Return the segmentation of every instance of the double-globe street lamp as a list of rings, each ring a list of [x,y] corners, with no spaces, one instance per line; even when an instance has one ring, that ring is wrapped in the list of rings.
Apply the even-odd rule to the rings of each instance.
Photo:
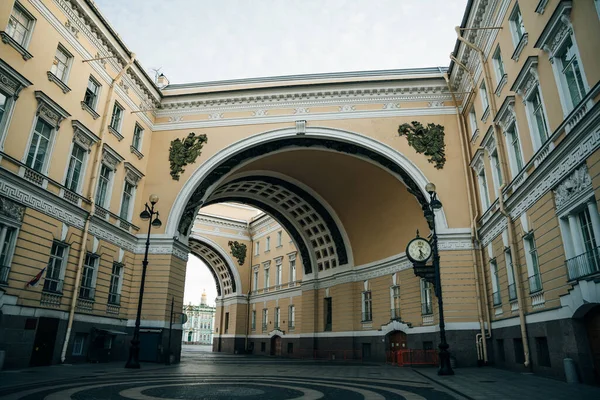
[[[438,300],[440,336],[439,355],[440,366],[438,371],[438,375],[453,375],[454,372],[451,366],[450,359],[449,346],[446,339],[445,323],[444,319],[443,302],[441,281],[440,260],[438,248],[438,239],[436,230],[435,215],[435,210],[442,209],[442,203],[437,199],[436,186],[430,182],[424,187],[430,196],[430,200],[425,211],[425,216],[428,221],[432,223],[433,227],[433,234],[431,239],[432,249],[432,258],[435,275],[434,287],[436,296]]]
[[[145,250],[138,302],[136,320],[133,337],[131,343],[128,360],[125,366],[127,368],[139,369],[140,365],[139,361],[140,341],[139,337],[141,313],[143,298],[146,273],[148,262],[148,254],[150,242],[150,234],[152,227],[159,228],[162,224],[159,218],[159,212],[154,209],[156,203],[158,202],[159,198],[155,193],[149,196],[150,207],[146,202],[144,211],[141,212],[140,217],[143,221],[148,221],[148,228],[147,237],[145,245]]]

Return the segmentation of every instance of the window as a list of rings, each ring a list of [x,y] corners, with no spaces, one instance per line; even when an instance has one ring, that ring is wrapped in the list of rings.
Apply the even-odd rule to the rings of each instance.
[[[474,107],[472,107],[469,113],[469,119],[472,138],[471,140],[474,140],[477,136],[478,132],[477,121],[476,115]]]
[[[513,39],[513,42],[516,48],[522,39],[526,32],[523,21],[522,15],[520,11],[518,3],[514,8],[509,19],[510,28]]]
[[[391,291],[392,302],[391,315],[391,319],[393,320],[400,319],[400,287],[396,285],[397,286],[392,286]]]
[[[83,299],[94,300],[95,290],[96,274],[99,257],[91,253],[87,253],[85,257],[82,274],[80,290],[79,291],[79,297]]]
[[[103,208],[108,208],[109,204],[106,203],[109,201],[109,190],[111,182],[112,172],[110,168],[102,163],[100,174],[98,180],[98,186],[96,196],[96,204]]]
[[[113,264],[110,282],[108,303],[110,304],[119,305],[120,303],[121,284],[123,271],[123,264],[115,262]]]
[[[432,287],[431,283],[421,279],[421,297],[422,311],[422,315],[428,315],[433,314],[432,302],[432,298],[431,291]]]
[[[331,331],[332,329],[332,297],[328,297],[324,299],[324,307],[325,323],[324,330],[327,331]]]
[[[72,61],[72,56],[63,46],[59,44],[56,51],[54,60],[50,70],[50,72],[60,80],[65,83],[67,82],[69,69]]]
[[[251,329],[254,331],[256,328],[256,310],[252,310],[251,319]]]
[[[499,288],[499,278],[498,274],[497,263],[495,259],[490,260],[490,274],[492,283],[493,295],[493,306],[497,306],[501,304],[501,298]]]
[[[30,13],[25,10],[18,2],[15,2],[14,7],[10,16],[6,30],[6,33],[16,41],[21,47],[27,47],[29,41],[31,36],[34,20]]]
[[[282,266],[279,262],[276,266],[276,284],[277,286],[281,285],[282,281]]]
[[[225,333],[228,333],[229,323],[229,312],[226,312],[225,315],[225,328],[224,326]]]
[[[258,274],[259,274],[258,270],[255,270],[253,273],[253,278],[254,276],[253,283],[253,291],[257,291],[258,287]]]
[[[496,195],[497,197],[499,194],[499,190],[503,183],[502,172],[497,150],[496,150],[491,154],[490,158],[492,170],[492,178],[493,178]]]
[[[89,107],[90,109],[94,110],[96,109],[98,97],[100,89],[100,85],[95,79],[90,76],[84,97],[83,101],[85,105]]]
[[[507,129],[507,139],[509,142],[509,153],[513,178],[522,170],[523,166],[523,160],[518,132],[517,133],[515,122]]]
[[[45,167],[47,156],[49,151],[50,143],[52,137],[53,129],[51,125],[46,122],[41,118],[37,118],[37,120],[29,149],[26,160],[27,167],[41,173]]]
[[[277,234],[277,247],[283,246],[282,245],[282,231],[279,231]]]
[[[485,81],[482,81],[481,86],[480,84],[479,92],[481,100],[483,112],[482,120],[486,119],[489,113],[489,103]]]
[[[493,63],[497,84],[500,85],[505,75],[505,70],[503,61],[501,51],[499,46],[498,45],[493,55]],[[498,92],[495,93],[498,94]]]
[[[5,130],[6,125],[8,125],[8,117],[11,106],[13,102],[11,97],[9,97],[4,93],[0,91],[0,138],[2,137]],[[6,115],[6,120],[4,119]]]
[[[270,237],[267,237],[266,240],[265,252],[271,251],[270,250]]]
[[[292,283],[296,281],[296,260],[294,259],[290,259],[290,282]]]
[[[267,330],[268,322],[268,309],[264,308],[266,309],[263,309],[262,322],[262,330],[265,331]]]
[[[600,218],[598,212],[597,204],[594,197],[590,197],[585,204],[578,206],[565,217],[561,218],[561,229],[567,257],[567,266],[569,279],[574,279],[586,276],[600,271],[600,234]]]
[[[133,135],[132,145],[137,151],[141,150],[143,130],[136,122]]]
[[[511,253],[509,248],[507,247],[504,252],[505,258],[506,267],[507,271],[508,283],[509,300],[513,300],[517,298],[513,265]]]
[[[600,18],[600,0],[594,0],[594,4],[595,3],[598,15],[599,20]]]
[[[78,192],[79,188],[79,184],[81,179],[86,150],[77,144],[73,144],[72,150],[71,154],[66,178],[65,185],[67,189],[73,192]]]
[[[485,174],[485,170],[482,168],[478,174],[478,178],[479,188],[482,206],[482,208],[484,211],[488,209],[490,205],[490,203],[488,191],[487,180]]]
[[[290,304],[288,312],[289,313],[288,318],[288,328],[291,330],[295,328],[295,306]]]
[[[582,74],[579,60],[571,38],[569,36],[555,57],[559,65],[557,66],[560,70],[560,80],[567,104],[566,105],[569,111],[573,109],[582,99],[586,93],[586,88]]]
[[[533,293],[542,290],[542,286],[539,268],[539,264],[538,259],[537,250],[533,233],[528,233],[524,238],[524,245],[526,254],[526,258],[529,280],[530,292]]]
[[[536,150],[542,146],[546,141],[548,137],[548,132],[547,121],[540,94],[539,87],[535,87],[527,99],[526,104],[526,109],[533,135],[534,135],[533,142]]]
[[[258,240],[255,244],[255,251],[254,255],[257,256],[259,255],[260,243]]]
[[[267,268],[265,268],[265,285],[264,283],[265,291],[268,287],[269,289],[270,284],[269,269]]]
[[[275,309],[275,329],[279,329],[280,327],[280,309],[281,308],[277,307]]]
[[[119,104],[115,102],[111,118],[110,127],[116,131],[116,132],[120,132],[122,121],[123,113],[123,109]]]
[[[12,258],[14,251],[16,235],[17,230],[13,227],[0,224],[0,284],[6,284],[8,281],[8,276],[10,269]]]
[[[60,293],[62,292],[64,269],[67,258],[68,248],[66,245],[58,242],[53,242],[50,257],[47,266],[43,290],[47,292]]]
[[[372,321],[372,295],[371,291],[366,291],[362,293],[362,313],[363,311],[362,320],[365,322]]]
[[[545,367],[551,367],[550,355],[549,353],[548,342],[546,337],[537,337],[535,338],[537,357],[538,365]]]
[[[125,220],[129,220],[131,212],[130,213],[133,203],[133,199],[135,187],[129,182],[125,181],[124,186],[122,198],[120,214],[120,218]]]
[[[85,342],[86,336],[86,334],[81,333],[77,333],[74,338],[73,345],[72,355],[76,356],[80,356],[83,355],[83,350]]]

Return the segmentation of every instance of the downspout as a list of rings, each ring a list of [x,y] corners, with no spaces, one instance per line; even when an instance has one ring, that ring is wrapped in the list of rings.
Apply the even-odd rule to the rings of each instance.
[[[472,188],[473,189],[472,175],[468,170],[467,166],[469,162],[467,155],[467,147],[464,126],[463,124],[464,120],[460,111],[456,97],[451,87],[447,73],[444,73],[443,76],[456,108],[456,118],[459,131],[459,136],[461,144],[461,152],[463,160],[463,172],[466,180],[468,199],[468,206],[471,219],[471,240],[473,244],[472,250],[473,268],[476,287],[476,295],[478,315],[481,333],[477,335],[481,335],[483,344],[480,352],[478,339],[476,336],[476,344],[479,356],[481,351],[483,357],[484,363],[487,363],[488,359],[485,327],[481,302],[481,297],[479,275],[477,268],[477,263],[478,259],[477,255],[476,244],[478,243],[477,232],[475,225],[475,213]],[[491,332],[491,326],[488,319],[488,328]]]
[[[505,182],[499,189],[499,211],[506,218],[509,241],[510,252],[513,263],[513,273],[516,273],[515,284],[519,309],[520,328],[524,354],[524,366],[529,368],[530,362],[529,358],[530,354],[524,310],[524,302],[522,297],[521,274],[521,266],[518,255],[516,241],[514,225],[512,220],[505,208],[503,192],[506,186]],[[458,40],[477,52],[479,56],[486,85],[492,121],[496,119],[497,111],[494,95],[491,89],[491,79],[489,75],[488,66],[483,51],[479,48],[465,39],[462,35],[460,27],[455,27]],[[508,177],[508,167],[506,161],[504,143],[501,139],[499,126],[493,122],[495,140],[498,150],[499,162],[501,166],[504,177]]]
[[[127,63],[110,83],[101,122],[99,134],[99,140],[96,144],[94,151],[94,159],[92,169],[92,175],[88,187],[87,197],[90,203],[90,211],[86,218],[84,225],[81,243],[81,247],[79,255],[73,292],[70,308],[67,328],[61,354],[61,363],[65,363],[67,349],[72,329],[82,272],[86,251],[86,247],[89,234],[89,228],[91,219],[95,211],[95,202],[96,182],[99,171],[99,162],[101,158],[101,151],[103,146],[106,122],[108,115],[109,106],[113,96],[115,84],[131,66],[135,60],[135,54],[131,52],[131,58]]]
[[[249,276],[248,283],[249,281],[247,300],[247,322],[246,326],[245,349],[247,352],[248,348],[248,343],[250,330],[250,326],[251,322],[250,317],[251,312],[250,297],[252,290],[252,280],[253,270],[252,272],[253,264],[253,248],[254,244],[251,236],[251,243],[252,245],[250,249],[250,259],[249,272]],[[250,233],[250,223],[248,223],[248,230]]]

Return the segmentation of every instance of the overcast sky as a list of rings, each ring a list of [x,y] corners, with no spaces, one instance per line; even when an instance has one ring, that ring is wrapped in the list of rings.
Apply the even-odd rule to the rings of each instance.
[[[180,83],[255,77],[328,72],[444,66],[449,66],[449,53],[453,50],[456,39],[454,27],[460,24],[467,0],[162,0],[94,0],[99,8],[147,71],[159,67],[172,83]]]
[[[207,266],[198,258],[190,254],[187,266],[186,275],[184,294],[184,304],[189,304],[190,302],[195,305],[200,304],[202,292],[206,289],[207,297],[207,303],[214,306],[217,293],[214,279]]]

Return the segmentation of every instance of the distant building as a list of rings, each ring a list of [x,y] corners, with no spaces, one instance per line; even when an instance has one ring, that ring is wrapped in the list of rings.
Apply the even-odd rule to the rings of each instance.
[[[186,344],[212,344],[213,330],[213,323],[216,310],[216,307],[208,305],[207,302],[206,292],[204,290],[203,292],[200,305],[192,305],[191,303],[183,306],[183,311],[187,316],[187,321],[183,326],[182,342]]]

